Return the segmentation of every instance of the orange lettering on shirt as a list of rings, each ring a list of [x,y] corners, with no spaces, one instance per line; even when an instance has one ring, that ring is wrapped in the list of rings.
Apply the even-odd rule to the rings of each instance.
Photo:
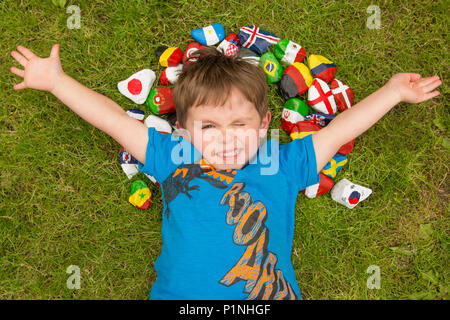
[[[250,205],[247,210],[239,221],[234,231],[233,236],[233,240],[235,244],[242,245],[246,245],[253,240],[264,227],[264,223],[267,217],[267,211],[264,205],[261,201],[257,201],[257,202]]]

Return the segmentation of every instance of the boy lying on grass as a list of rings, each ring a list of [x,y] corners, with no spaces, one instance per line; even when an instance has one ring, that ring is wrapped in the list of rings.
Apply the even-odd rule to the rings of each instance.
[[[84,86],[63,72],[59,55],[59,45],[54,45],[49,58],[41,58],[21,45],[11,54],[25,69],[13,67],[9,70],[25,80],[14,86],[15,90],[31,88],[50,92],[86,121],[110,135],[139,161],[139,170],[155,177],[161,186],[164,203],[162,230],[163,245],[161,253],[154,265],[158,275],[150,294],[150,299],[300,299],[300,294],[291,260],[295,203],[299,191],[319,182],[319,172],[341,146],[362,134],[399,102],[421,103],[436,96],[440,93],[434,90],[442,83],[438,76],[423,78],[418,74],[410,73],[396,74],[382,87],[351,108],[337,115],[326,127],[315,133],[280,146],[275,139],[260,141],[266,136],[271,118],[266,96],[267,88],[265,75],[261,69],[237,57],[227,57],[212,47],[196,52],[198,60],[180,75],[174,90],[179,137],[161,133],[128,116],[120,106],[110,99]]]

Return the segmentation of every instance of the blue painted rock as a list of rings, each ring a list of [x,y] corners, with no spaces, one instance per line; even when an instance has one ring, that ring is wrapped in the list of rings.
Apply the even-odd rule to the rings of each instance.
[[[331,178],[334,178],[339,171],[348,161],[347,157],[344,155],[337,153],[330,160],[323,168],[321,171],[323,173]]]
[[[332,188],[334,184],[333,180],[329,177],[325,175],[322,173],[319,174],[320,178],[319,183],[309,186],[305,189],[301,191],[300,192],[304,194],[309,198],[315,198],[330,191]]]
[[[141,110],[137,109],[128,109],[126,112],[128,116],[132,117],[133,118],[142,122],[143,122],[145,116],[145,112]]]
[[[186,65],[190,64],[196,61],[198,60],[195,58],[191,58],[192,54],[196,51],[204,47],[203,45],[197,42],[193,42],[188,44],[184,53],[182,57],[182,63]]]
[[[183,64],[180,63],[179,65],[172,67],[168,67],[163,70],[160,76],[160,84],[163,85],[170,85],[175,84],[177,80],[179,75],[183,69]]]
[[[161,46],[162,47],[158,47],[155,53],[156,55],[159,60],[160,65],[163,67],[170,67],[177,66],[181,61],[183,54],[183,53],[180,48],[175,47],[171,47]]]
[[[359,202],[363,201],[369,197],[372,192],[372,190],[366,187],[353,183],[346,179],[342,179],[332,188],[331,192],[331,196],[333,200],[339,203],[344,205],[348,208],[353,209]]]
[[[276,45],[274,49],[274,55],[278,58],[282,65],[287,66],[294,64],[296,62],[303,62],[306,56],[306,51],[298,44],[292,41],[288,40],[280,40]]]
[[[338,110],[341,112],[345,111],[347,109],[351,108],[352,105],[354,100],[354,93],[352,89],[340,81],[341,80],[334,79],[331,83],[330,87],[334,96],[337,106]]]
[[[331,114],[317,113],[313,113],[308,115],[307,116],[306,114],[305,119],[314,123],[322,127],[324,127],[335,118],[336,114]]]
[[[311,70],[312,75],[316,78],[318,78],[328,83],[332,80],[337,70],[337,66],[331,61],[324,57],[320,55],[310,55],[308,58],[308,64]]]
[[[208,46],[214,45],[218,43],[222,40],[223,40],[225,36],[225,32],[224,28],[222,24],[216,23],[218,24],[213,24],[208,26],[191,31],[191,36],[198,42],[203,45]]]
[[[239,41],[242,47],[248,48],[258,54],[261,55],[267,52],[270,46],[276,44],[280,39],[274,34],[267,31],[263,30],[256,26],[252,25],[253,26],[243,27],[239,30],[238,37],[239,35]]]
[[[129,197],[129,202],[136,207],[140,209],[146,209],[150,206],[151,194],[150,190],[145,182],[141,180],[137,180],[132,183],[130,196]]]
[[[282,78],[280,82],[280,89],[284,96],[286,100],[291,98],[298,97],[305,92],[306,92],[311,85],[313,81],[312,76],[307,66],[302,63],[295,62],[294,64],[288,67],[284,70]]]
[[[238,57],[247,61],[248,62],[257,66],[259,65],[260,58],[261,57],[251,50],[250,49],[241,47],[238,52],[237,55]]]
[[[143,104],[146,100],[148,96],[150,90],[156,78],[156,74],[152,70],[148,69],[143,69],[126,79],[118,83],[118,88],[119,92],[137,104]]]
[[[234,33],[231,33],[221,42],[217,48],[217,50],[221,51],[224,54],[228,56],[232,56],[236,55],[239,50],[239,40],[238,36]]]
[[[307,104],[301,100],[297,98],[292,98],[287,100],[284,106],[283,113],[282,111],[281,127],[287,134],[291,134],[294,127],[298,122],[305,120],[305,116],[309,115],[309,108]]]
[[[269,52],[263,54],[260,59],[260,66],[263,70],[265,72],[268,83],[275,83],[280,81],[282,77],[283,73],[283,69],[281,65],[276,58],[273,53]]]
[[[328,114],[332,114],[336,113],[337,109],[333,94],[332,93],[326,82],[320,79],[315,78],[311,86],[308,90],[308,103],[315,111]]]
[[[119,153],[119,162],[123,171],[129,179],[130,179],[139,172],[138,167],[138,161],[128,152],[127,152],[122,146]]]

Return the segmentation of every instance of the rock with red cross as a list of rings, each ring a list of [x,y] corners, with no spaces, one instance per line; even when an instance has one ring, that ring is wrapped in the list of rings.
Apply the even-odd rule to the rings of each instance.
[[[322,79],[315,78],[311,86],[308,90],[308,103],[315,111],[327,114],[332,114],[336,113],[337,109],[336,103],[333,95],[331,90],[325,81],[321,80]]]
[[[341,81],[337,79],[334,79],[331,83],[330,87],[334,96],[338,110],[341,112],[345,110],[350,108],[353,104],[354,98],[354,93],[352,89],[346,85]]]
[[[146,100],[153,84],[156,78],[156,74],[152,70],[148,69],[143,69],[126,79],[118,83],[118,88],[119,92],[134,102],[138,104],[143,104]]]

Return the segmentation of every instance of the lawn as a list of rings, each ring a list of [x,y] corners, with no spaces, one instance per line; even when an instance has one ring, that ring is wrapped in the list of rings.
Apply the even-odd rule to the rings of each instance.
[[[119,1],[68,1],[63,8],[49,1],[2,0],[0,4],[0,57],[1,71],[0,155],[0,299],[146,299],[156,278],[153,264],[161,249],[162,198],[160,190],[149,182],[153,198],[152,206],[146,212],[135,208],[127,202],[131,184],[121,169],[118,159],[119,145],[105,134],[85,122],[50,94],[31,90],[16,92],[11,87],[21,80],[7,70],[13,65],[19,66],[9,55],[18,45],[24,45],[40,56],[48,56],[52,44],[60,42],[62,63],[65,72],[87,86],[111,98],[126,110],[137,106],[118,92],[117,83],[142,68],[151,68],[158,74],[162,71],[153,52],[160,45],[177,46],[184,50],[193,29],[219,22],[225,26],[227,33],[238,32],[240,27],[254,24],[279,36],[300,43],[307,52],[325,55],[339,66],[336,76],[354,90],[356,103],[381,86],[395,73],[409,71],[428,76],[437,74],[444,80],[438,98],[416,105],[400,104],[383,117],[377,124],[357,139],[347,165],[338,174],[334,182],[344,178],[371,188],[374,194],[351,210],[333,201],[329,194],[310,200],[300,193],[297,203],[292,260],[303,299],[449,299],[449,148],[449,90],[445,80],[449,78],[448,1],[200,1]],[[269,105],[273,118],[270,128],[279,128],[284,99],[279,95],[276,85],[270,85]],[[69,265],[80,266],[81,288],[73,291],[66,287]],[[74,3],[80,7],[80,29],[68,29],[66,8]],[[366,11],[371,4],[380,6],[380,29],[367,28],[366,22],[372,14]],[[367,268],[374,265],[380,267],[380,289],[369,289]],[[281,143],[289,142],[290,138],[282,131]]]

